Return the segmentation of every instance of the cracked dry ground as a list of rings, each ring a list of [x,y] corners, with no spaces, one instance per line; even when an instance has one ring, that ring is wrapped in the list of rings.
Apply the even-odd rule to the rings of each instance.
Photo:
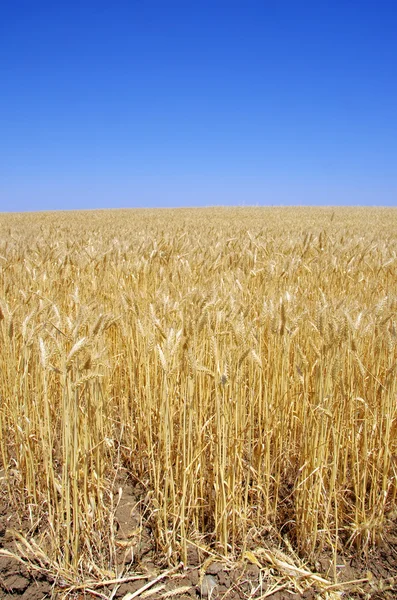
[[[116,543],[120,575],[116,581],[109,580],[92,582],[78,588],[66,588],[55,574],[50,575],[21,563],[6,552],[15,552],[15,545],[10,529],[16,524],[7,502],[0,503],[0,600],[61,600],[65,598],[76,600],[99,598],[113,600],[131,600],[135,598],[188,600],[202,598],[217,600],[269,599],[274,600],[316,599],[331,600],[339,598],[344,599],[390,600],[397,597],[397,530],[395,521],[391,520],[389,529],[378,548],[371,552],[365,560],[353,553],[338,557],[336,586],[332,574],[332,559],[324,554],[312,565],[294,562],[293,558],[273,548],[248,551],[240,561],[231,562],[191,546],[188,555],[188,565],[168,568],[164,560],[156,551],[150,528],[142,524],[142,517],[137,510],[137,491],[126,483],[115,517],[117,526]]]

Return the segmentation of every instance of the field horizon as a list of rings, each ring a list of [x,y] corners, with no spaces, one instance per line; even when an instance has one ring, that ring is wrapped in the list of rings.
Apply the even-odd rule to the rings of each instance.
[[[388,210],[392,211],[397,210],[397,206],[385,204],[386,205],[375,204],[371,205],[365,204],[358,204],[347,205],[346,203],[336,204],[315,204],[311,203],[305,204],[296,203],[286,204],[246,204],[220,204],[198,205],[187,206],[183,205],[167,206],[140,206],[98,207],[62,209],[48,209],[4,211],[0,211],[0,215],[30,215],[51,214],[74,213],[113,212],[117,213],[121,211],[127,212],[138,211],[157,211],[161,212],[172,211],[190,211],[227,210],[284,210],[282,209],[291,210],[336,210],[340,211],[361,210],[372,210],[377,211]]]

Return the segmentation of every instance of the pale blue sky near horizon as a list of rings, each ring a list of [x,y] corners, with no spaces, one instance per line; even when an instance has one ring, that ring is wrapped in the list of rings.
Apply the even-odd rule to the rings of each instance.
[[[0,14],[0,211],[53,210],[57,209],[229,205],[368,205],[397,206],[397,3],[387,0],[371,1],[211,0],[137,0],[65,2],[2,0]]]

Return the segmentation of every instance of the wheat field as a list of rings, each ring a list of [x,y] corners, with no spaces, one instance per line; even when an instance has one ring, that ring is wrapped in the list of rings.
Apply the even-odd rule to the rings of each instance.
[[[396,509],[397,429],[397,210],[368,208],[227,208],[0,214],[0,491],[21,523],[28,521],[18,548],[33,551],[42,563],[71,582],[89,577],[117,576],[114,512],[118,501],[120,476],[128,477],[140,491],[142,512],[159,552],[171,566],[188,559],[188,544],[209,548],[220,555],[237,557],[246,551],[265,546],[267,539],[285,536],[298,555],[311,558],[324,551],[335,554],[349,547],[365,553],[378,543]]]

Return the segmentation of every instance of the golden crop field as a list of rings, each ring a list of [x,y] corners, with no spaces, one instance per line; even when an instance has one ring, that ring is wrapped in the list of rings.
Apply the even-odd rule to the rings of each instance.
[[[115,513],[126,480],[135,491],[136,508],[166,568],[188,562],[191,547],[228,560],[249,556],[254,563],[272,545],[285,543],[302,560],[312,561],[323,552],[334,558],[334,575],[337,580],[336,557],[348,551],[369,553],[383,540],[395,522],[397,486],[397,209],[366,208],[290,208],[230,208],[94,211],[0,215],[0,480],[4,509],[14,515],[14,552],[68,584],[120,577]],[[123,544],[132,552],[132,534]]]

